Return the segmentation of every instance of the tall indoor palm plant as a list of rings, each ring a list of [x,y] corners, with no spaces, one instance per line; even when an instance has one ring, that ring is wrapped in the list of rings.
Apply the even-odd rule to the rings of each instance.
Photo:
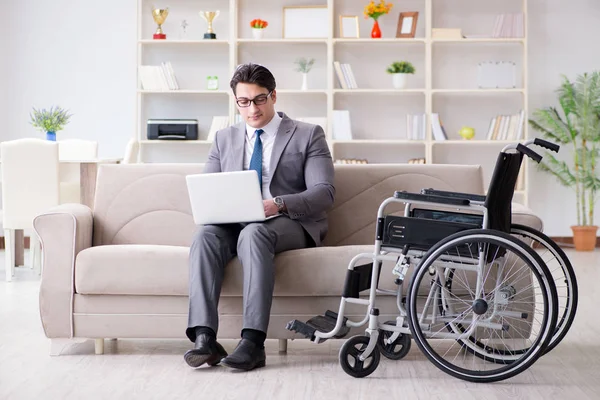
[[[600,131],[600,72],[596,72],[579,74],[573,82],[564,76],[560,86],[556,91],[562,114],[554,107],[547,107],[533,111],[534,119],[529,120],[530,125],[547,139],[558,142],[571,153],[572,158],[570,163],[559,160],[550,154],[546,154],[539,168],[554,175],[561,184],[574,190],[576,195],[577,207],[577,225],[572,227],[575,245],[578,250],[591,250],[595,247],[597,226],[594,225],[594,207],[600,186],[600,180],[597,173],[597,162],[599,153]]]

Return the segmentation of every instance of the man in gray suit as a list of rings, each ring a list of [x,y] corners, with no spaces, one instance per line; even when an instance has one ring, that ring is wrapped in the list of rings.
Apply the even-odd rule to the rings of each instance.
[[[250,370],[265,365],[264,343],[268,327],[274,286],[274,255],[283,251],[320,245],[328,229],[326,211],[333,204],[335,191],[333,184],[334,168],[323,130],[320,126],[292,120],[285,114],[274,109],[277,97],[275,78],[265,66],[245,63],[237,68],[230,83],[243,122],[217,132],[204,172],[209,173],[255,169],[258,174],[266,217],[281,214],[264,222],[237,224],[209,225],[200,227],[193,238],[189,259],[190,271],[189,292],[190,298],[187,336],[195,345],[183,357],[189,366],[196,368],[204,364],[215,365],[219,363],[232,368]],[[218,328],[218,303],[226,265],[236,255],[243,266],[244,281],[243,290],[243,326],[240,343],[229,356],[215,338]]]

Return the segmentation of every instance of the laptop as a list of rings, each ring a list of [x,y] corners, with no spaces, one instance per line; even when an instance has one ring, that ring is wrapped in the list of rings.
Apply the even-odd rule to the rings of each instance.
[[[186,180],[194,221],[197,225],[235,223],[264,221],[279,216],[279,214],[269,217],[265,217],[261,190],[258,180],[258,173],[254,170],[186,175]]]

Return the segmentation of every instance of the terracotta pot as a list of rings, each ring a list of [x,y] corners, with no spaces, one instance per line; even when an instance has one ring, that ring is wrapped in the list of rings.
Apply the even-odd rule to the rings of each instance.
[[[596,233],[599,226],[571,226],[574,236],[574,243],[576,251],[593,251],[596,246]]]

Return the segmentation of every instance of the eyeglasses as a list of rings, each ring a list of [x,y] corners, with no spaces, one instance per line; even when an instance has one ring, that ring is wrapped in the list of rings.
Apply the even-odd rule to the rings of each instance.
[[[267,102],[268,97],[272,94],[272,91],[265,95],[266,94],[264,94],[257,96],[253,99],[241,98],[236,98],[236,101],[239,107],[249,107],[253,101],[256,106],[265,105]]]

